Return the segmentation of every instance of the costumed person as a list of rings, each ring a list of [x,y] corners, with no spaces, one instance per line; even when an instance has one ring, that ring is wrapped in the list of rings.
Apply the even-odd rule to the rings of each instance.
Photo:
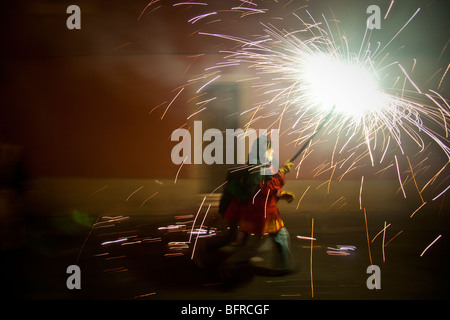
[[[267,236],[272,240],[275,246],[275,258],[270,268],[273,274],[284,274],[290,272],[294,269],[294,262],[290,248],[289,234],[280,215],[277,205],[278,200],[282,199],[292,202],[293,194],[282,190],[285,174],[289,172],[293,163],[287,162],[270,175],[261,175],[261,166],[271,165],[273,153],[270,140],[265,136],[255,141],[253,148],[261,145],[258,140],[263,139],[267,140],[266,163],[258,163],[252,166],[240,180],[240,189],[247,198],[234,198],[225,212],[225,218],[234,221],[238,221],[240,231],[250,235],[246,243],[223,262],[221,272],[224,280],[236,278],[249,264],[251,259],[258,255],[258,250]]]
[[[246,169],[235,168],[228,171],[227,178],[226,177],[227,182],[224,189],[219,205],[219,214],[228,222],[228,232],[221,243],[223,246],[232,243],[238,245],[242,245],[246,239],[246,235],[240,232],[238,227],[239,223],[240,210],[242,203],[243,203],[249,200],[251,195],[245,186],[247,178],[248,172]]]
[[[216,260],[223,260],[219,256],[229,255],[234,251],[245,244],[248,237],[248,234],[239,230],[239,222],[241,211],[241,207],[244,203],[248,202],[250,198],[254,193],[259,184],[253,179],[260,179],[249,172],[248,168],[254,168],[248,165],[230,169],[227,174],[226,181],[218,207],[218,212],[227,223],[228,230],[225,235],[211,238],[207,242],[203,241],[197,245],[197,253],[194,260],[197,266],[204,268],[215,264]],[[201,254],[198,252],[206,252]]]

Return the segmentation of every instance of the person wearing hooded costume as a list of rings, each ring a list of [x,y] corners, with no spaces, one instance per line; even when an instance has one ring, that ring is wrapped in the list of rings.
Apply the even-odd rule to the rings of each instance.
[[[224,195],[228,193],[228,204],[225,209],[221,208],[225,218],[230,223],[231,229],[239,227],[239,231],[249,235],[245,244],[222,263],[222,274],[226,279],[234,278],[250,260],[258,254],[258,250],[267,236],[271,239],[275,246],[275,258],[270,270],[277,270],[279,274],[287,273],[293,270],[293,260],[290,248],[289,234],[280,215],[277,205],[278,200],[283,199],[289,202],[293,201],[293,194],[282,190],[284,183],[285,175],[289,172],[293,163],[288,161],[276,172],[272,171],[272,175],[262,175],[260,168],[263,164],[259,162],[255,165],[250,165],[248,170],[243,170],[229,179]],[[269,157],[269,165],[271,158],[271,144],[269,139],[265,136],[258,139],[267,139],[267,153]],[[256,148],[259,143],[257,139],[251,148]]]

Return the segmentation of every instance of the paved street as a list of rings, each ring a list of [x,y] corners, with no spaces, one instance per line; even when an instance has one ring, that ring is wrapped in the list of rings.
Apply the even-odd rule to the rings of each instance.
[[[4,283],[9,284],[12,298],[43,299],[145,299],[153,300],[184,299],[212,300],[217,299],[269,300],[342,299],[449,299],[448,289],[449,277],[447,269],[449,242],[448,218],[443,212],[423,211],[414,220],[399,212],[367,214],[372,264],[380,266],[381,290],[369,290],[366,285],[367,278],[366,269],[370,264],[364,215],[362,211],[342,213],[328,212],[297,212],[293,206],[284,205],[280,207],[286,225],[290,233],[292,250],[298,265],[298,270],[290,274],[281,276],[270,276],[262,272],[245,272],[239,282],[224,285],[219,275],[217,267],[224,254],[208,253],[209,265],[201,267],[196,263],[204,252],[204,244],[223,235],[225,225],[212,204],[205,219],[207,207],[204,203],[198,215],[195,211],[179,212],[175,214],[151,215],[129,212],[121,214],[104,212],[97,216],[89,215],[85,216],[93,226],[89,228],[71,224],[71,219],[63,216],[49,220],[29,221],[29,237],[33,240],[31,247],[6,253],[7,263],[2,266]],[[76,263],[81,269],[81,290],[69,290],[66,286],[66,267]],[[57,224],[64,225],[67,230],[72,229],[70,233],[55,232]],[[421,253],[439,234],[441,238],[420,257]],[[391,225],[373,239],[383,229],[386,216]],[[297,237],[310,237],[313,230],[314,241]],[[260,255],[270,260],[270,251]],[[383,237],[385,260],[383,261]],[[191,227],[195,218],[195,228]]]

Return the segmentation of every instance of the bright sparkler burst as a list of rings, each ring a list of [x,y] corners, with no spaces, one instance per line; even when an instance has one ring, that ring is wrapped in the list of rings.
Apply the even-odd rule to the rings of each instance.
[[[333,170],[348,167],[342,176],[357,167],[357,163],[368,157],[372,166],[388,161],[397,168],[400,184],[402,184],[396,150],[405,156],[411,152],[405,150],[413,142],[421,153],[432,143],[438,146],[445,156],[447,163],[421,190],[425,189],[444,169],[450,161],[448,121],[450,117],[450,105],[436,90],[423,91],[414,83],[406,68],[397,61],[391,60],[395,53],[388,51],[390,44],[414,18],[421,9],[416,10],[392,38],[385,44],[370,42],[371,30],[366,29],[359,50],[352,51],[350,41],[339,29],[336,20],[328,20],[322,13],[322,20],[316,20],[303,6],[290,13],[295,22],[286,27],[277,27],[276,22],[284,20],[269,16],[272,10],[260,6],[268,2],[230,0],[223,3],[224,9],[209,9],[209,2],[174,2],[171,6],[179,8],[192,8],[196,13],[185,20],[190,24],[202,27],[194,34],[221,39],[233,49],[221,51],[223,59],[214,65],[207,66],[202,75],[189,80],[179,91],[167,107],[165,112],[186,86],[195,86],[199,107],[188,119],[199,116],[215,98],[205,100],[204,94],[209,86],[221,80],[223,75],[232,73],[241,77],[238,81],[242,86],[246,85],[254,101],[240,114],[249,118],[245,127],[252,126],[261,119],[274,119],[269,127],[282,128],[283,135],[294,137],[295,145],[306,141],[333,109],[333,114],[325,127],[328,138],[333,134],[336,138],[333,154],[328,166]],[[236,14],[243,20],[250,16],[259,18],[259,33],[245,37],[235,34],[207,32],[224,17]],[[413,168],[409,162],[410,176],[414,179]],[[154,0],[144,9],[150,11],[149,6],[159,1]],[[439,87],[447,72],[448,66],[441,79]],[[391,9],[391,4],[385,18]]]
[[[272,17],[271,10],[260,6],[267,5],[272,1],[244,0],[231,0],[217,1],[223,8],[218,10],[207,1],[172,1],[170,6],[188,12],[187,23],[199,28],[190,35],[220,39],[229,49],[220,52],[221,60],[213,65],[207,53],[200,52],[188,57],[194,59],[186,70],[206,56],[208,62],[206,67],[174,91],[171,99],[155,107],[152,111],[165,104],[161,119],[169,112],[173,102],[190,91],[189,104],[197,106],[182,126],[190,127],[188,122],[201,117],[212,101],[219,102],[221,93],[216,87],[217,97],[206,96],[212,85],[230,78],[244,88],[251,101],[240,114],[230,110],[230,115],[237,114],[248,122],[243,126],[248,128],[261,124],[267,128],[280,128],[280,137],[293,139],[288,143],[296,149],[306,141],[310,143],[297,166],[297,176],[303,161],[312,151],[320,137],[309,140],[324,123],[323,139],[335,140],[331,158],[324,152],[319,156],[326,159],[312,171],[315,177],[326,172],[331,173],[328,181],[328,192],[332,179],[341,179],[355,168],[370,164],[383,174],[389,168],[399,180],[398,193],[406,197],[405,184],[413,181],[421,200],[421,205],[410,215],[410,219],[428,203],[439,198],[448,191],[450,155],[448,122],[450,118],[450,105],[438,91],[421,89],[410,76],[416,64],[415,58],[412,68],[405,68],[399,61],[394,61],[396,52],[388,52],[391,43],[414,18],[421,9],[416,10],[386,44],[370,42],[372,31],[366,29],[359,50],[354,50],[350,40],[340,31],[336,19],[328,20],[323,13],[321,20],[316,20],[303,5],[290,13],[295,23],[280,27],[286,17]],[[170,249],[178,250],[192,245],[191,260],[195,254],[197,240],[200,236],[210,205],[200,223],[198,218],[205,201],[205,196],[192,223],[188,241],[172,243]],[[244,37],[242,30],[217,32],[214,26],[223,23],[230,15],[243,21],[249,17],[258,23],[259,29]],[[361,175],[359,194],[359,210],[363,209],[370,265],[373,265],[365,203],[363,195],[365,175]],[[385,243],[386,230],[390,225],[385,220],[384,227],[372,240],[383,233],[382,254],[385,262],[385,247],[404,231],[402,230]],[[140,20],[146,11],[151,12],[163,5],[161,0],[151,0],[139,16]],[[438,161],[433,161],[433,166],[426,165],[431,157],[443,156],[442,168],[436,168]],[[312,264],[314,219],[311,230],[311,290],[313,294]],[[329,208],[340,205],[339,209],[348,204],[342,195]],[[436,184],[431,196],[421,194],[439,178],[440,182]],[[288,0],[283,6],[280,0],[274,0],[277,7],[285,8],[297,1]],[[449,64],[441,74],[439,89],[449,69]],[[421,256],[440,239],[440,235],[423,250]],[[312,186],[308,186],[298,201],[297,207]],[[392,0],[384,18],[388,16],[394,2]],[[416,156],[421,158],[415,163],[410,160]],[[335,251],[327,254],[347,254]],[[428,174],[424,171],[432,171],[432,178]],[[344,171],[339,178],[338,170]],[[439,69],[432,77],[440,73]]]
[[[328,126],[329,133],[336,131],[338,137],[348,137],[344,141],[339,153],[343,152],[350,140],[362,140],[373,166],[375,162],[373,153],[379,134],[383,137],[378,161],[382,161],[391,140],[395,141],[402,154],[405,137],[413,140],[423,150],[429,138],[433,140],[450,160],[447,123],[450,117],[449,104],[438,92],[432,90],[428,93],[423,93],[412,80],[403,66],[396,61],[383,65],[386,55],[381,55],[388,45],[380,49],[381,45],[371,51],[370,42],[362,43],[359,53],[349,51],[349,43],[344,35],[335,40],[333,31],[324,15],[322,21],[317,21],[310,15],[312,22],[308,23],[295,14],[302,29],[289,32],[261,23],[264,34],[252,40],[227,35],[202,32],[200,34],[218,37],[239,43],[240,47],[233,51],[227,51],[226,62],[221,62],[216,65],[223,68],[235,65],[246,66],[249,71],[253,69],[257,77],[252,79],[255,91],[264,92],[260,95],[267,98],[257,104],[259,113],[262,109],[279,110],[277,120],[281,127],[281,120],[289,113],[294,113],[296,118],[291,132],[303,133],[317,127],[327,114],[334,108],[333,126]],[[387,77],[392,70],[402,72],[392,80]],[[405,88],[407,84],[413,87],[410,91]],[[211,77],[219,78],[215,72]],[[417,14],[418,9],[408,22]],[[431,128],[439,128],[437,132]],[[426,118],[427,126],[423,125]],[[251,122],[256,117],[254,113]]]
[[[306,91],[310,92],[311,98],[311,105],[315,105],[319,108],[324,108],[328,110],[335,106],[337,111],[343,116],[353,119],[356,123],[360,123],[367,114],[380,112],[387,104],[388,98],[379,88],[372,74],[360,64],[340,60],[338,56],[315,55],[306,58],[304,70],[301,74],[304,78],[303,84]]]

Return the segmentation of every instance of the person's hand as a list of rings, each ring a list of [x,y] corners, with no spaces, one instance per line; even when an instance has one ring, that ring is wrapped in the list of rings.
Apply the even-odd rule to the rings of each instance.
[[[295,196],[294,194],[290,192],[282,191],[279,196],[280,201],[281,200],[284,200],[288,202],[289,203],[290,203],[294,200]]]
[[[289,161],[285,162],[279,169],[279,171],[283,174],[289,173],[291,170],[292,165],[293,167],[293,162]]]

